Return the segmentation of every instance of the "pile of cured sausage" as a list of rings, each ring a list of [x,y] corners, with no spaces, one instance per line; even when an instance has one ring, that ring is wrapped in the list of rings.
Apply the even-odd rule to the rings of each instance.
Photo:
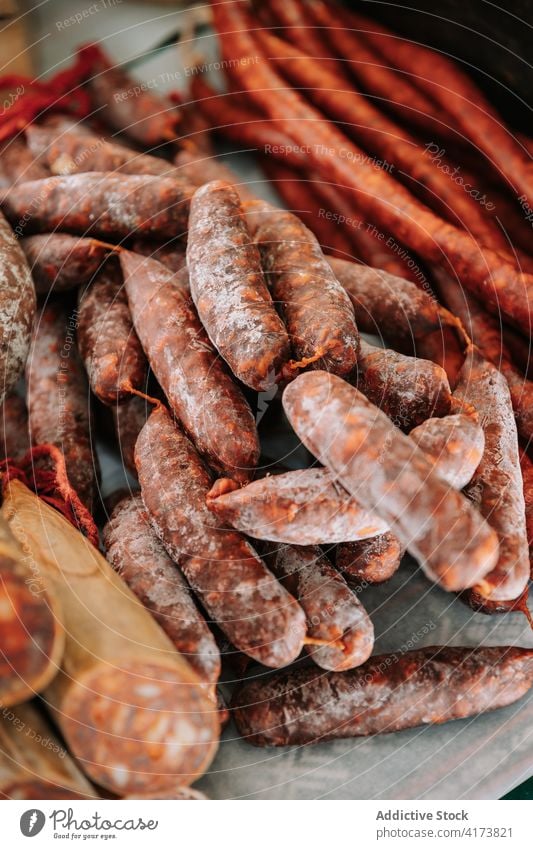
[[[533,650],[509,646],[487,648],[438,646],[375,656],[373,624],[364,607],[364,587],[391,579],[407,551],[431,581],[482,613],[528,613],[533,472],[528,453],[533,414],[528,368],[533,260],[530,233],[516,196],[533,199],[533,169],[524,140],[516,141],[471,81],[449,61],[328,3],[275,1],[264,3],[223,2],[212,6],[228,91],[217,94],[200,74],[192,74],[191,98],[178,104],[134,83],[95,46],[82,49],[73,68],[28,89],[0,133],[0,256],[3,494],[0,522],[0,794],[18,799],[112,794],[118,797],[194,798],[185,788],[210,766],[227,713],[217,689],[224,654],[241,680],[251,662],[280,671],[257,674],[235,687],[229,711],[243,737],[258,745],[284,745],[385,732],[465,717],[517,701],[533,683]],[[212,153],[215,133],[254,150],[292,212],[261,200]],[[139,487],[101,500],[95,439],[112,441]],[[468,185],[486,183],[500,205],[478,200],[450,175],[454,159],[478,170]],[[300,469],[265,450],[280,425],[299,443]],[[359,335],[380,336],[379,348]],[[429,155],[438,140],[439,162]]]

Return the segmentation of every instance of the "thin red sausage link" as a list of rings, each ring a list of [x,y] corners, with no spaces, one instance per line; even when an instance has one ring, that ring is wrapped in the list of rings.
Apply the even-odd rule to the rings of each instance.
[[[391,531],[368,539],[352,542],[345,542],[338,546],[336,557],[336,566],[338,570],[351,580],[361,583],[377,584],[387,581],[395,574],[399,567],[405,550],[397,538]]]
[[[515,191],[518,196],[524,194],[533,203],[533,163],[512,131],[508,129],[476,83],[454,63],[443,54],[402,38],[380,26],[361,18],[361,23],[367,25],[369,30],[364,37],[396,68],[409,74],[415,86],[436,103],[435,112],[440,113],[449,125],[454,127],[481,152]]]
[[[186,658],[204,685],[213,687],[220,675],[220,654],[213,636],[193,600],[189,589],[177,567],[170,558],[151,527],[141,496],[137,494],[121,500],[115,507],[112,514],[103,531],[103,540],[107,559],[168,635],[178,651]]]
[[[192,200],[187,247],[187,261],[189,272],[191,293],[201,319],[212,342],[238,378],[250,387],[259,391],[272,387],[289,358],[290,350],[287,332],[276,311],[264,278],[258,249],[252,240],[237,192],[229,183],[215,181],[198,188]]]
[[[327,644],[319,645],[308,644],[305,648],[316,664],[323,669],[340,671],[353,668],[365,662],[371,654],[374,643],[374,631],[372,623],[364,607],[318,546],[269,546],[269,553],[265,555],[265,562],[283,584],[299,602],[306,616],[308,637]]]
[[[29,267],[24,254],[8,223],[0,212],[0,402],[1,403],[6,394],[11,390],[23,373],[29,349],[36,308],[36,295]]]
[[[221,528],[216,518],[208,509],[205,502],[211,483],[211,478],[191,443],[173,422],[162,405],[152,412],[137,441],[135,457],[143,499],[154,528],[173,560],[178,562],[191,587],[211,616],[219,625],[234,646],[267,666],[283,666],[296,658],[301,650],[305,634],[305,616],[296,601],[277,581],[264,565],[248,542],[237,532]]]
[[[95,63],[94,74],[89,81],[89,90],[95,106],[100,108],[104,118],[113,128],[123,131],[135,141],[149,148],[174,140],[181,115],[171,103],[151,90],[135,90],[136,83],[119,66],[112,66],[103,53],[99,61]]]
[[[462,495],[449,487],[433,469],[432,461],[377,408],[372,405],[360,392],[336,376],[320,371],[312,371],[300,375],[285,389],[283,397],[284,409],[298,436],[321,463],[328,467],[347,490],[384,518],[401,542],[420,563],[428,576],[448,590],[465,589],[478,583],[495,565],[498,555],[497,535]]]
[[[87,290],[81,292],[78,304],[78,345],[93,392],[102,403],[109,405],[125,402],[131,395],[131,388],[141,390],[146,379],[147,363],[145,355],[133,326],[119,265],[114,262],[108,264],[100,271]]]
[[[255,679],[238,691],[232,702],[233,715],[239,731],[246,741],[258,746],[304,745],[330,739],[362,736],[392,732],[427,724],[437,724],[471,716],[511,704],[521,698],[533,684],[533,650],[508,646],[477,648],[433,646],[401,654],[376,655],[359,668],[343,673],[318,671],[312,667],[277,673],[265,679]]]
[[[498,253],[478,246],[470,235],[445,222],[420,203],[385,171],[375,168],[365,155],[315,109],[307,104],[297,93],[287,88],[280,77],[263,61],[244,68],[240,66],[232,70],[238,74],[242,86],[270,117],[281,118],[279,127],[298,143],[305,144],[309,137],[309,125],[313,128],[314,144],[310,146],[309,159],[325,179],[356,193],[358,205],[384,230],[391,231],[395,238],[428,261],[443,262],[443,256],[472,292],[485,299],[493,311],[501,309],[513,323],[529,332],[531,321],[531,302],[533,298],[533,276],[521,274]],[[220,35],[224,59],[254,55],[255,43],[246,30],[246,22],[236,4],[224,2],[213,5],[214,23]]]
[[[27,235],[32,232],[48,232],[57,230],[84,235],[94,234],[106,239],[123,239],[135,235],[148,238],[167,239],[173,238],[186,230],[191,192],[172,177],[123,175],[105,172],[92,172],[50,178],[21,184],[1,197],[0,202],[5,215],[12,221],[19,235]]]
[[[26,237],[19,241],[30,267],[37,294],[62,293],[78,287],[87,285],[100,268],[112,250],[112,246],[91,238],[86,238],[60,233],[48,233]]]
[[[221,522],[232,526],[251,537],[296,545],[332,544],[374,536],[387,530],[387,523],[375,513],[353,498],[338,484],[326,469],[316,468],[288,472],[284,474],[268,476],[239,489],[233,482],[219,479],[208,494],[208,506]]]
[[[497,534],[499,542],[499,556],[494,567],[473,589],[477,595],[490,601],[514,600],[521,595],[528,582],[530,571],[522,476],[520,470],[518,440],[509,391],[503,376],[472,346],[467,355],[455,392],[458,399],[471,405],[477,410],[485,435],[485,447],[482,460],[465,491]]]
[[[513,364],[511,354],[507,349],[501,324],[496,318],[486,313],[481,304],[467,292],[462,289],[459,283],[440,269],[434,269],[433,273],[439,283],[439,292],[442,300],[454,314],[460,318],[468,334],[485,358],[498,368],[507,381],[516,418],[516,423],[520,436],[527,441],[533,440],[533,382],[525,378]]]
[[[187,269],[177,275],[156,261],[123,250],[120,259],[130,308],[135,328],[152,369],[167,398],[172,409],[199,451],[213,468],[243,482],[251,477],[258,462],[260,447],[253,414],[240,389],[234,382],[210,342],[187,292]]]
[[[363,267],[357,264],[332,258],[330,264],[338,279],[347,291],[355,311],[357,324],[362,331],[382,335],[389,344],[403,353],[413,353],[437,363],[447,372],[450,383],[453,387],[464,360],[464,353],[468,340],[458,319],[441,306],[426,292],[421,290],[411,282],[379,269]]]
[[[282,40],[267,32],[255,34],[270,60],[283,76],[305,93],[306,97],[328,117],[342,125],[345,133],[365,148],[408,175],[410,190],[416,195],[421,195],[425,203],[457,227],[467,230],[485,246],[509,254],[509,245],[499,228],[491,218],[483,214],[482,207],[456,182],[447,175],[454,170],[452,163],[434,163],[421,142],[373,106],[371,102],[354,90],[336,70],[328,66],[318,65],[304,52],[297,51]]]
[[[70,314],[58,303],[46,305],[37,319],[32,345],[28,359],[26,374],[30,437],[32,444],[52,443],[62,450],[70,483],[89,510],[92,506],[95,486],[95,459],[93,455],[91,439],[91,420],[89,410],[89,385],[75,344],[76,316]]]
[[[400,428],[409,430],[431,417],[439,417],[447,415],[451,409],[452,396],[446,373],[440,366],[430,360],[410,357],[389,349],[376,348],[363,340],[358,361],[358,374],[357,385],[369,400],[385,412]]]
[[[359,338],[352,306],[346,293],[335,277],[315,237],[295,215],[287,211],[261,210],[255,235],[274,300],[278,303],[286,322],[293,349],[298,360],[320,362],[324,368],[341,375],[349,374],[355,367],[359,345]]]

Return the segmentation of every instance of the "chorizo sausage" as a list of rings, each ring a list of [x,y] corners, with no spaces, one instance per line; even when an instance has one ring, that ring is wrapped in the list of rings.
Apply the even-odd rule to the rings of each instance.
[[[82,238],[61,233],[49,233],[25,237],[19,240],[31,270],[37,294],[60,293],[88,284],[101,267],[112,250],[112,246],[91,238]]]
[[[186,230],[189,210],[190,190],[184,187],[173,177],[159,177],[148,175],[126,175],[103,172],[93,172],[47,178],[43,180],[24,183],[2,195],[0,203],[5,214],[15,225],[15,233],[23,236],[27,224],[30,232],[48,232],[57,230],[85,235],[96,234],[107,239],[129,238],[134,235],[163,240],[172,238]]]
[[[113,422],[118,446],[123,464],[132,475],[136,476],[137,472],[134,459],[135,445],[139,434],[147,419],[152,407],[149,401],[141,397],[135,395],[124,403],[112,406]]]
[[[374,629],[366,610],[344,580],[333,567],[318,546],[270,546],[268,554],[264,554],[266,563],[283,584],[299,602],[306,616],[309,643],[304,647],[316,664],[324,669],[340,671],[350,669],[365,662],[371,654],[374,642]]]
[[[9,225],[0,212],[0,266],[2,270],[0,281],[0,404],[8,392],[12,389],[24,370],[29,348],[36,307],[36,295],[30,271],[24,255]]]
[[[215,640],[202,616],[195,605],[185,581],[152,529],[141,496],[137,494],[121,500],[115,507],[112,514],[103,531],[103,541],[108,561],[159,623],[171,640],[180,654],[186,658],[204,684],[213,687],[220,674],[220,655]]]
[[[389,580],[399,568],[405,550],[397,538],[391,531],[370,538],[354,542],[344,542],[337,547],[335,564],[338,570],[348,577],[362,583],[377,584]]]
[[[375,513],[350,496],[327,470],[320,468],[313,468],[265,477],[240,488],[232,480],[218,479],[207,496],[208,507],[222,521],[253,537],[295,545],[308,546],[362,539],[380,534],[388,529],[387,523]]]
[[[246,207],[255,216],[257,210],[258,220],[255,225],[255,238],[260,248],[264,267],[267,274],[274,300],[278,303],[285,319],[294,352],[300,361],[319,362],[324,368],[341,375],[349,374],[355,367],[359,345],[359,339],[352,306],[346,293],[332,272],[316,238],[295,215],[286,211],[278,211],[262,205]]]
[[[191,202],[187,251],[191,293],[200,317],[212,342],[238,378],[251,388],[261,391],[274,386],[280,371],[289,359],[289,340],[284,326],[275,309],[264,279],[257,247],[253,244],[243,213],[238,194],[229,183],[215,181],[198,188]]]
[[[432,458],[435,470],[443,480],[455,489],[462,490],[471,480],[483,456],[485,441],[484,431],[472,415],[456,413],[442,418],[429,418],[411,431],[409,435],[422,450]]]
[[[498,541],[495,533],[466,498],[448,486],[433,469],[431,460],[378,409],[357,390],[336,376],[321,371],[300,374],[284,391],[283,406],[294,429],[307,448],[327,467],[349,492],[387,521],[391,529],[419,562],[427,575],[448,590],[466,589],[478,583],[494,566],[498,557]]]
[[[152,412],[137,441],[135,456],[142,496],[154,529],[172,558],[178,563],[193,590],[235,647],[267,666],[283,666],[296,658],[301,650],[305,634],[305,616],[299,605],[266,568],[248,542],[236,532],[219,527],[216,517],[206,508],[206,497],[212,481],[190,441],[174,424],[164,407],[160,406]]]
[[[348,294],[354,308],[357,324],[362,331],[379,335],[400,352],[417,356],[434,361],[445,369],[451,385],[455,385],[458,373],[464,362],[464,353],[468,340],[458,319],[441,306],[426,292],[419,289],[411,282],[383,271],[330,257],[330,264],[337,278]]]
[[[521,698],[533,684],[533,650],[509,646],[479,648],[432,646],[400,654],[375,655],[363,665],[348,672],[319,672],[312,667],[273,674],[265,680],[256,679],[242,688],[233,699],[233,715],[239,731],[246,741],[258,746],[303,745],[333,739],[386,733],[428,724],[437,724],[471,716],[511,704]]]
[[[23,137],[19,135],[9,140],[0,151],[0,186],[3,188],[15,185],[22,182],[42,179],[49,176],[49,170],[35,159],[33,152],[29,149]]]
[[[181,239],[172,240],[163,244],[139,239],[132,242],[132,252],[140,254],[158,262],[175,272],[181,272],[186,266],[186,249]],[[184,282],[182,275],[179,282]],[[186,288],[188,289],[188,278]]]
[[[495,367],[481,356],[473,345],[468,352],[455,392],[457,399],[472,405],[478,413],[485,436],[485,446],[483,456],[466,492],[496,533],[499,541],[499,556],[493,569],[475,584],[474,591],[477,595],[490,601],[512,600],[519,597],[526,587],[530,572],[522,476],[520,470],[518,440],[509,391],[505,379]]]
[[[141,344],[133,326],[120,269],[114,262],[108,262],[86,290],[81,292],[78,302],[78,319],[77,338],[79,351],[85,366],[92,391],[103,404],[112,405],[124,402],[131,396],[131,389],[142,389],[147,373],[147,363]]]
[[[408,430],[419,425],[428,418],[445,416],[450,410],[452,401],[451,389],[445,371],[438,364],[426,359],[409,357],[389,349],[377,348],[362,340],[360,353],[357,365],[358,387],[368,399],[386,413],[398,427]]]
[[[112,65],[98,46],[98,54],[93,62],[93,74],[88,82],[91,98],[95,105],[109,125],[115,129],[124,132],[133,140],[148,148],[175,140],[180,115],[171,102],[149,90],[138,85],[117,65]],[[90,45],[88,49],[95,51],[95,45]]]
[[[75,343],[77,316],[75,312],[69,316],[61,305],[49,303],[42,311],[37,321],[26,371],[30,439],[33,445],[52,443],[64,453],[67,473],[71,484],[89,511],[93,503],[95,480],[95,461],[91,447],[91,423],[89,409],[89,389],[83,367]]]
[[[259,442],[253,414],[242,393],[226,371],[221,360],[214,351],[181,281],[188,278],[186,269],[176,275],[154,260],[123,251],[120,255],[126,290],[134,324],[153,371],[173,410],[199,451],[215,469],[225,472],[239,480],[248,480],[259,461]]]
[[[220,180],[230,184],[237,191],[242,202],[252,201],[256,198],[251,191],[236,172],[235,172],[222,161],[212,156],[209,156],[202,152],[193,152],[186,149],[178,153],[175,158],[175,163],[179,172],[184,174],[186,179],[197,188],[203,186],[205,183]]]

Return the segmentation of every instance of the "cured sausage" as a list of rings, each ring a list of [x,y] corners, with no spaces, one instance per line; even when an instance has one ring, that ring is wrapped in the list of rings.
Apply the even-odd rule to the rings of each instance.
[[[178,562],[191,587],[209,613],[235,647],[267,666],[283,666],[296,658],[301,650],[305,634],[305,615],[295,600],[280,584],[264,565],[248,542],[236,532],[219,527],[216,517],[208,510],[205,502],[212,480],[190,441],[174,424],[164,407],[160,406],[152,412],[137,441],[135,456],[142,496],[153,526],[172,559]]]
[[[255,195],[242,180],[239,175],[235,172],[222,161],[213,156],[209,156],[202,152],[183,150],[178,153],[175,158],[175,163],[179,172],[183,174],[188,181],[198,188],[209,182],[220,180],[230,184],[237,191],[242,202],[255,200]]]
[[[299,375],[284,391],[283,406],[291,424],[308,449],[326,466],[350,493],[387,521],[392,531],[418,561],[428,576],[448,590],[465,589],[479,583],[494,566],[498,557],[497,535],[462,495],[449,487],[433,469],[431,460],[380,411],[357,390],[336,376],[319,370]]]
[[[284,326],[275,309],[263,276],[258,249],[252,242],[237,192],[229,183],[215,181],[198,188],[191,202],[187,254],[191,293],[201,319],[213,344],[230,366],[235,375],[247,385],[259,391],[265,390],[275,385],[279,372],[289,359],[289,340]]]
[[[3,188],[30,180],[37,180],[50,176],[47,168],[36,160],[33,154],[29,149],[23,137],[19,135],[9,140],[0,151],[0,186]]]
[[[533,300],[533,275],[521,274],[509,260],[492,249],[481,247],[470,234],[444,221],[420,202],[385,170],[376,168],[363,151],[351,142],[338,127],[323,119],[323,115],[297,92],[286,87],[281,77],[264,61],[245,65],[235,60],[254,55],[256,43],[249,31],[247,19],[240,3],[226,2],[212,6],[214,22],[221,43],[223,59],[233,63],[232,72],[250,99],[269,116],[278,120],[280,129],[291,137],[295,143],[305,145],[308,140],[308,126],[313,125],[313,144],[309,146],[309,160],[325,181],[344,186],[347,193],[355,193],[358,205],[383,230],[389,232],[401,243],[428,262],[442,263],[442,256],[472,293],[483,299],[492,312],[503,312],[511,321],[527,333],[531,324],[531,304]]]
[[[152,409],[152,405],[148,400],[135,395],[124,403],[112,406],[113,423],[120,453],[123,464],[132,475],[136,476],[137,472],[134,459],[134,452],[136,440]]]
[[[147,361],[133,326],[120,270],[117,264],[108,262],[93,281],[88,289],[81,292],[78,304],[78,317],[77,339],[80,354],[84,362],[92,391],[103,404],[112,405],[126,401],[131,395],[131,389],[142,389],[147,375]]]
[[[87,285],[98,271],[112,250],[112,246],[91,238],[82,238],[61,233],[48,233],[22,238],[20,243],[30,267],[37,294],[60,293],[79,287]]]
[[[133,241],[132,248],[132,252],[146,256],[162,264],[174,272],[182,272],[186,267],[186,248],[182,240],[172,240],[164,244],[138,239]],[[184,275],[180,275],[176,282],[186,282],[186,287],[188,292],[188,279],[184,281]]]
[[[92,63],[93,73],[88,83],[92,100],[110,126],[117,130],[124,131],[130,138],[148,148],[175,140],[180,114],[167,99],[156,94],[152,90],[138,84],[117,65],[112,65],[101,49],[95,45],[89,45],[89,49],[96,55]]]
[[[126,290],[134,324],[153,371],[173,410],[199,451],[213,467],[243,481],[249,479],[258,462],[260,447],[253,414],[241,391],[233,381],[214,350],[186,293],[187,270],[174,274],[158,262],[124,251],[120,255]]]
[[[464,353],[468,340],[457,318],[441,306],[426,292],[419,289],[409,281],[374,268],[368,268],[332,257],[329,262],[337,278],[348,294],[354,308],[357,324],[361,330],[378,335],[402,353],[411,354],[436,362],[446,370],[451,386],[455,385],[458,373],[464,362]]]
[[[443,480],[455,489],[462,490],[471,480],[482,459],[485,443],[484,431],[473,415],[456,413],[442,418],[429,418],[411,431],[409,435],[422,450],[432,458],[435,470]]]
[[[332,272],[316,238],[295,215],[286,211],[277,211],[261,202],[258,206],[248,205],[247,210],[255,218],[254,237],[261,250],[262,259],[274,299],[279,305],[284,316],[293,348],[299,361],[320,362],[324,368],[341,375],[349,374],[355,367],[359,345],[359,337],[350,300]]]
[[[265,680],[254,680],[239,691],[233,701],[233,715],[239,731],[246,741],[258,746],[306,745],[331,739],[362,736],[392,732],[427,724],[437,724],[471,716],[511,704],[521,698],[533,684],[533,650],[510,646],[476,648],[432,646],[402,654],[385,654],[372,657],[364,665],[345,673],[332,672],[325,674],[311,667],[274,674]]]
[[[220,654],[213,636],[193,600],[184,578],[170,558],[151,527],[141,496],[137,494],[121,500],[115,507],[103,531],[103,541],[108,561],[139,599],[152,614],[176,647],[194,669],[202,683],[212,688],[220,674]]]
[[[350,669],[365,662],[371,654],[374,642],[374,629],[366,611],[356,596],[331,564],[318,546],[270,546],[264,560],[272,571],[299,602],[306,616],[309,643],[304,647],[316,664],[324,669],[340,671]]]
[[[14,234],[0,212],[0,267],[2,271],[0,278],[0,404],[22,374],[28,354],[36,307],[35,289],[27,262]]]
[[[91,510],[94,496],[95,476],[95,459],[93,455],[91,441],[91,422],[89,410],[89,389],[84,369],[76,348],[75,337],[77,322],[77,312],[69,314],[60,304],[50,303],[42,311],[37,321],[26,372],[30,439],[33,445],[52,443],[63,452],[68,476],[71,484],[87,508]]]
[[[498,536],[499,544],[499,556],[493,569],[476,583],[472,594],[491,601],[513,600],[521,595],[528,582],[530,571],[522,476],[520,470],[518,441],[509,392],[504,376],[472,346],[469,350],[455,392],[457,399],[472,405],[476,410],[485,435],[485,446],[483,456],[466,492]]]
[[[326,469],[313,468],[269,476],[253,482],[242,488],[230,480],[218,479],[208,493],[207,502],[209,509],[223,522],[252,537],[296,545],[309,546],[328,543],[333,544],[349,540],[365,539],[382,533],[388,529],[387,523],[374,512],[364,507],[362,502],[353,499]]]
[[[452,399],[450,386],[444,369],[430,360],[409,357],[389,349],[376,348],[363,340],[358,361],[358,387],[368,399],[386,413],[398,427],[408,430],[419,425],[428,418],[445,416],[450,410]]]
[[[36,573],[52,585],[62,606],[61,620],[68,635],[62,667],[44,693],[44,699],[72,754],[94,782],[121,796],[148,790],[154,791],[192,782],[207,769],[216,751],[219,731],[218,712],[190,666],[179,654],[162,630],[95,547],[57,511],[45,503],[15,479],[6,490],[2,511],[17,538],[23,541]]]
[[[38,181],[22,183],[2,196],[1,205],[5,214],[15,225],[15,233],[25,235],[27,224],[29,232],[48,232],[57,230],[85,235],[96,234],[106,239],[123,239],[134,235],[163,240],[175,237],[186,230],[189,208],[190,190],[184,187],[173,177],[159,177],[148,175],[126,175],[104,172],[95,172],[53,177]]]
[[[355,542],[345,542],[338,546],[335,564],[338,570],[351,579],[355,579],[360,583],[376,584],[389,580],[399,568],[405,550],[397,538],[392,532],[389,531],[371,538]]]

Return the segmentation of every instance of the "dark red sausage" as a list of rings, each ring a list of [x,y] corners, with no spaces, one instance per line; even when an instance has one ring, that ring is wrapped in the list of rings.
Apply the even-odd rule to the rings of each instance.
[[[5,188],[19,183],[41,179],[49,176],[49,170],[42,164],[36,161],[35,155],[28,147],[23,137],[19,135],[9,140],[0,151],[0,187]]]
[[[290,353],[287,332],[275,309],[262,272],[259,253],[251,238],[237,192],[229,183],[214,181],[198,189],[192,199],[187,248],[187,262],[189,270],[191,293],[201,319],[211,340],[237,377],[247,385],[259,391],[273,386]]]
[[[5,399],[0,411],[0,459],[7,458],[12,460],[23,457],[30,447],[28,424],[28,413],[24,399],[11,392]]]
[[[213,636],[193,600],[189,589],[177,567],[172,561],[152,529],[141,496],[135,495],[119,501],[103,531],[103,539],[107,558],[113,567],[159,623],[181,654],[185,657],[206,686],[215,684],[220,674],[220,654]]]
[[[395,535],[389,531],[371,538],[354,542],[345,542],[338,546],[335,564],[338,570],[351,579],[355,579],[361,583],[381,583],[389,579],[398,569],[405,550]]]
[[[533,650],[510,647],[476,648],[432,646],[402,654],[386,654],[373,657],[364,665],[345,673],[332,672],[325,674],[312,667],[274,674],[265,680],[258,679],[244,686],[233,700],[233,715],[240,733],[250,743],[260,746],[304,745],[330,739],[362,736],[391,732],[426,724],[437,724],[471,716],[511,704],[521,698],[533,684]]]
[[[30,267],[36,290],[38,294],[61,293],[88,284],[109,255],[113,247],[95,239],[79,237],[61,233],[48,233],[26,237],[19,241]]]
[[[205,502],[211,479],[193,445],[173,422],[162,405],[152,412],[137,441],[135,457],[143,499],[154,528],[173,560],[178,562],[190,585],[209,613],[235,647],[268,666],[282,666],[294,660],[300,653],[305,635],[305,615],[295,600],[266,568],[244,537],[233,531],[220,528],[216,518],[207,508]]]
[[[116,174],[105,171],[50,178],[21,184],[1,197],[2,210],[15,226],[15,232],[21,236],[31,232],[48,232],[57,230],[85,235],[92,233],[107,239],[122,239],[134,235],[163,240],[174,237],[185,231],[188,219],[190,192],[172,177],[140,176]]]
[[[137,473],[134,458],[134,450],[138,436],[152,409],[152,403],[138,396],[134,396],[122,404],[113,406],[112,410],[115,432],[123,464],[135,477]]]
[[[186,291],[187,269],[176,275],[156,261],[124,251],[120,256],[127,294],[134,324],[153,371],[173,410],[201,453],[215,469],[222,471],[241,481],[249,479],[258,462],[259,442],[253,414],[241,391],[233,381],[211,345]]]
[[[49,304],[43,310],[37,320],[26,372],[30,438],[33,444],[52,443],[62,450],[65,458],[67,473],[71,484],[87,507],[91,509],[94,495],[95,477],[95,461],[91,447],[91,424],[89,410],[89,388],[83,367],[76,346],[75,337],[77,321],[76,311],[70,315],[58,304]]]
[[[126,401],[131,395],[131,388],[143,390],[147,372],[147,361],[139,339],[134,329],[122,278],[118,265],[113,262],[107,264],[98,274],[88,289],[80,293],[78,305],[78,347],[86,369],[92,390],[102,403],[109,405]]]

